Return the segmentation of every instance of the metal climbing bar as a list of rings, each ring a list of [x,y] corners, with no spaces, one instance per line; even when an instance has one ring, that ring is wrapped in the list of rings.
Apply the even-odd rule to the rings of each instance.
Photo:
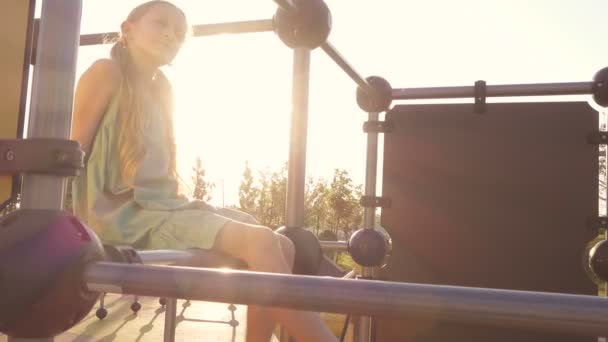
[[[225,23],[207,24],[193,26],[193,36],[197,37],[202,36],[206,36],[224,34],[254,33],[261,32],[273,31],[273,23],[271,19],[265,19],[261,20],[255,20]]]
[[[594,296],[446,286],[402,283],[382,281],[342,279],[327,277],[316,277],[250,272],[203,269],[169,266],[154,266],[100,262],[89,265],[85,271],[84,278],[89,290],[159,297],[279,307],[310,311],[345,313],[390,317],[431,317],[452,322],[579,334],[591,336],[600,336],[608,334],[608,300]]]
[[[266,19],[262,20],[256,20],[232,22],[207,24],[196,25],[192,26],[192,35],[195,37],[229,34],[252,33],[272,31],[273,29],[273,23],[271,19]],[[80,45],[83,46],[97,45],[109,43],[116,40],[119,36],[118,32],[108,32],[104,33],[86,34],[80,36]]]
[[[321,49],[355,82],[366,91],[373,91],[369,84],[346,60],[336,49],[329,41],[325,41],[324,43],[320,45]],[[293,0],[274,0],[275,3],[280,7],[289,11],[297,11],[298,7]]]
[[[354,69],[336,49],[330,42],[326,42],[321,45],[321,49],[347,74],[352,80],[356,82],[358,86],[359,86],[365,90],[372,92],[373,90],[370,86],[368,82]]]
[[[319,241],[322,249],[325,251],[346,251],[348,247],[347,245],[347,241]]]
[[[137,252],[143,263],[146,264],[167,265],[177,263],[181,261],[188,261],[195,257],[192,252],[185,250],[143,250]]]
[[[188,262],[197,258],[201,259],[200,252],[202,250],[139,250],[137,253],[144,264],[165,265],[169,265],[184,262]],[[347,251],[347,241],[319,241],[321,248],[325,251]],[[204,267],[204,260],[203,265]]]
[[[592,90],[592,82],[567,82],[565,83],[549,83],[527,84],[497,85],[487,85],[485,93],[486,97],[502,97],[535,96],[574,95],[580,95],[591,94]],[[436,87],[408,88],[392,89],[392,96],[394,100],[434,99],[451,98],[466,98],[475,97],[475,86],[455,86],[453,87]]]
[[[285,224],[287,228],[303,228],[305,219],[304,205],[305,191],[306,163],[307,132],[308,124],[308,112],[310,65],[310,49],[294,49],[293,56],[294,56],[292,90],[292,101],[293,105],[291,117],[290,140],[286,202],[286,213]]]

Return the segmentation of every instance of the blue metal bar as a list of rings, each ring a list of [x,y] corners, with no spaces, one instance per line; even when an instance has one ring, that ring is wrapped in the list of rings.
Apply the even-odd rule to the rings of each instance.
[[[608,335],[608,300],[595,296],[448,286],[402,283],[384,281],[305,276],[167,266],[156,266],[100,262],[88,266],[85,272],[85,282],[90,290],[169,298],[174,298],[251,305],[279,307],[308,311],[345,313],[374,316],[393,317],[419,317],[452,322],[509,328],[517,328],[594,336]]]

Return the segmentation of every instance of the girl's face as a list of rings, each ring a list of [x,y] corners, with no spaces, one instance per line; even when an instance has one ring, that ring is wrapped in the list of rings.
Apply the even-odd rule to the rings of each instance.
[[[177,9],[171,5],[167,4],[158,4],[152,6],[135,22],[127,21],[122,25],[123,33],[126,37],[127,45],[136,58],[143,58],[149,63],[157,67],[168,64],[174,59],[182,45],[186,36],[187,26],[186,20],[183,14]]]

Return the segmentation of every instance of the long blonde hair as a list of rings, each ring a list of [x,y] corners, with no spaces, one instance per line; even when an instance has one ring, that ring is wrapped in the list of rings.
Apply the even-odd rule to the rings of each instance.
[[[120,163],[120,170],[122,178],[126,183],[132,185],[136,170],[147,152],[145,148],[143,138],[145,126],[143,100],[143,94],[138,85],[138,76],[133,67],[132,61],[126,43],[125,37],[121,35],[115,42],[110,51],[110,57],[119,64],[121,72],[121,84],[119,97],[120,113],[118,117],[119,134],[118,151]],[[170,157],[168,173],[178,179],[176,160],[176,148],[173,124],[174,103],[172,86],[162,71],[158,70],[154,80],[158,87],[159,93],[156,97],[159,101],[163,112],[166,117],[166,143],[169,149]],[[161,4],[169,4],[185,15],[179,8],[169,2],[160,0],[153,0],[142,4],[136,7],[131,11],[126,20],[130,22],[136,22],[152,7]]]

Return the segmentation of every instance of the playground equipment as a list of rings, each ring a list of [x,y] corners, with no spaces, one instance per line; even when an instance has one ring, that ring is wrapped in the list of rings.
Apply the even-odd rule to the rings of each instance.
[[[361,77],[327,40],[331,26],[329,8],[321,1],[275,1],[279,6],[273,20],[195,26],[195,35],[272,31],[294,52],[293,105],[287,191],[286,235],[303,235],[309,62],[311,49],[320,48],[357,84],[356,101],[369,116],[363,127],[368,136],[365,193],[360,203],[365,207],[364,225],[348,243],[348,250],[363,268],[358,280],[213,270],[215,257],[197,259],[197,268],[112,262],[99,240],[78,218],[61,211],[66,178],[77,174],[83,163],[83,153],[69,138],[73,89],[77,46],[101,43],[107,34],[79,36],[81,1],[45,0],[40,23],[33,25],[33,1],[11,0],[1,5],[5,28],[0,32],[19,41],[6,69],[19,77],[6,80],[18,93],[3,99],[3,115],[17,123],[23,114],[31,51],[36,51],[31,108],[26,139],[20,139],[21,124],[8,129],[0,143],[0,172],[10,175],[22,174],[21,209],[0,221],[0,329],[14,341],[24,338],[50,339],[78,323],[93,307],[101,292],[272,306],[357,315],[355,341],[438,340],[590,341],[608,335],[608,301],[602,296],[606,280],[606,218],[599,217],[597,207],[598,145],[608,142],[606,133],[598,131],[597,113],[584,103],[487,104],[486,97],[591,94],[598,105],[607,105],[608,77],[600,70],[592,82],[488,86],[482,81],[467,87],[396,89],[379,76]],[[394,100],[471,97],[475,104],[391,106]],[[383,197],[376,194],[378,134],[385,134],[384,183]],[[373,230],[375,211],[382,206],[382,222],[393,238],[392,248]],[[151,260],[171,263],[193,257],[173,250],[170,258],[148,254]],[[172,341],[175,324],[167,318],[165,340]],[[558,172],[547,175],[537,164],[540,158]],[[391,261],[382,269],[388,249],[392,249]],[[329,248],[344,248],[343,244],[328,244]],[[379,120],[381,112],[388,112],[384,121]],[[312,241],[314,250],[323,243]],[[6,179],[3,189],[14,183]],[[175,316],[175,306],[166,315]]]

